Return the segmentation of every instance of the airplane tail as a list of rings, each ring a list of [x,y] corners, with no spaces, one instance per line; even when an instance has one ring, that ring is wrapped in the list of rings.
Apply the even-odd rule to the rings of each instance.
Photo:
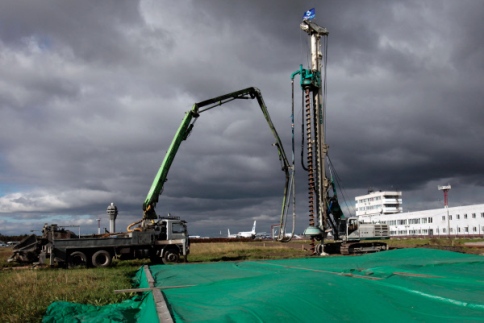
[[[256,221],[254,221],[254,222],[251,233],[255,235],[256,233]]]
[[[230,239],[231,236],[229,228],[228,231],[228,236]]]

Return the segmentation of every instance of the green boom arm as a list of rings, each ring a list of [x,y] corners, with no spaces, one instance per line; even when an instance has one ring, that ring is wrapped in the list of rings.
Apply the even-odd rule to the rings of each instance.
[[[192,109],[193,110],[188,111],[185,116],[175,135],[155,178],[150,189],[143,205],[144,215],[144,219],[156,219],[158,218],[155,211],[155,207],[159,196],[163,190],[164,184],[167,179],[167,175],[182,141],[186,140],[193,126],[192,120],[198,118],[199,115],[196,111],[197,109],[195,104]]]
[[[282,143],[274,126],[271,120],[259,89],[253,87],[245,89],[227,94],[214,98],[196,103],[193,105],[191,110],[187,112],[182,122],[175,135],[169,148],[154,180],[143,205],[144,215],[144,219],[157,219],[157,215],[155,209],[160,194],[162,193],[164,184],[167,179],[167,175],[182,141],[186,140],[193,127],[194,123],[201,113],[213,108],[237,99],[252,99],[256,98],[260,106],[266,120],[276,140],[275,146],[277,146],[279,157],[282,163],[282,169],[285,173],[286,177],[286,186],[284,192],[284,196],[281,219],[282,224],[282,216],[286,214],[289,197],[291,193],[289,187],[293,182],[294,167],[290,165],[284,151]]]

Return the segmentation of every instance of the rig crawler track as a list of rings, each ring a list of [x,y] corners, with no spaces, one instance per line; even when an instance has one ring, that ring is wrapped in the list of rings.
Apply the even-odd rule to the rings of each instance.
[[[386,243],[382,242],[356,242],[352,243],[342,243],[340,247],[340,252],[342,255],[359,254],[360,254],[383,251],[388,249],[388,247]]]

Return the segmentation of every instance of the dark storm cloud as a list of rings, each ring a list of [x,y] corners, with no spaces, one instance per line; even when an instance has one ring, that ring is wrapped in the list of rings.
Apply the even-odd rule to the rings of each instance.
[[[352,64],[358,63],[365,66],[365,82],[352,83],[344,96],[343,113],[329,112],[330,117],[335,114],[335,124],[345,124],[346,128],[334,127],[339,136],[333,136],[337,147],[344,145],[353,147],[345,153],[335,147],[333,152],[338,161],[353,160],[353,171],[350,177],[355,179],[353,185],[359,186],[364,185],[382,187],[397,186],[403,189],[421,188],[430,180],[436,180],[453,174],[481,178],[483,174],[477,165],[484,156],[478,148],[483,132],[476,122],[482,113],[479,109],[477,84],[482,84],[481,56],[475,63],[476,70],[470,71],[461,67],[462,63],[451,58],[459,47],[472,48],[474,40],[465,45],[461,44],[462,38],[456,37],[467,28],[456,23],[453,13],[463,11],[446,2],[417,4],[414,9],[402,5],[393,7],[394,14],[389,16],[401,24],[404,17],[405,27],[391,26],[384,20],[378,23],[380,27],[389,26],[375,34],[378,40],[370,55],[358,61],[351,60]],[[350,69],[345,71],[350,80],[355,78]],[[466,2],[466,6],[474,6],[471,2]],[[388,44],[381,44],[385,38]],[[373,174],[373,178],[369,179],[368,174]]]
[[[484,8],[476,1],[367,1],[203,1],[181,2],[159,1],[35,1],[17,1],[0,3],[0,182],[0,232],[18,232],[22,228],[15,218],[27,218],[35,229],[47,221],[76,223],[94,231],[98,218],[105,220],[105,207],[115,201],[120,211],[118,229],[139,218],[146,193],[181,120],[193,103],[253,85],[260,88],[275,124],[290,156],[290,74],[309,61],[307,35],[299,30],[302,13],[315,6],[317,23],[329,29],[327,127],[331,158],[352,207],[354,196],[366,193],[367,188],[404,190],[405,210],[438,207],[441,196],[435,186],[449,183],[453,185],[452,195],[463,203],[480,203],[484,181],[480,165],[484,157],[481,143],[484,133],[481,126],[484,52],[480,36]],[[234,231],[248,230],[254,218],[262,232],[278,221],[284,179],[271,134],[254,100],[232,102],[202,114],[189,138],[177,154],[158,206],[159,214],[173,213],[189,220],[191,234],[226,234],[227,227]],[[307,221],[307,175],[297,166],[298,231],[302,231]],[[296,106],[296,154],[299,158],[301,108]]]
[[[34,37],[40,42],[43,48],[50,49],[57,49],[59,45],[69,48],[80,59],[94,63],[110,64],[125,60],[131,61],[135,59],[129,51],[129,40],[124,33],[127,27],[138,25],[141,21],[137,1],[104,1],[99,3],[79,1],[62,1],[34,2],[21,0],[2,4],[0,36],[4,42],[18,47],[22,47],[22,39],[26,37]]]

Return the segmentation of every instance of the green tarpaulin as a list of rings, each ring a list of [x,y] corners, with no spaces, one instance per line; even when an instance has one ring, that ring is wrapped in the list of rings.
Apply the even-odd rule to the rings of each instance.
[[[358,256],[317,257],[281,260],[209,263],[199,264],[184,264],[169,266],[158,265],[149,267],[158,288],[186,286],[181,288],[162,289],[174,322],[299,322],[344,321],[371,322],[379,321],[412,322],[431,322],[484,321],[484,257],[430,249],[402,249]],[[143,296],[118,304],[103,307],[107,312],[116,310],[117,306],[124,308],[131,302],[140,304],[136,313],[130,312],[126,322],[158,322],[151,292],[146,292]],[[70,322],[63,311],[64,303],[53,303],[48,310],[43,322],[60,318]],[[69,315],[81,315],[85,305],[70,304]],[[80,322],[110,322],[96,319],[95,315]],[[78,312],[72,309],[78,305]],[[111,321],[121,321],[116,318]]]

